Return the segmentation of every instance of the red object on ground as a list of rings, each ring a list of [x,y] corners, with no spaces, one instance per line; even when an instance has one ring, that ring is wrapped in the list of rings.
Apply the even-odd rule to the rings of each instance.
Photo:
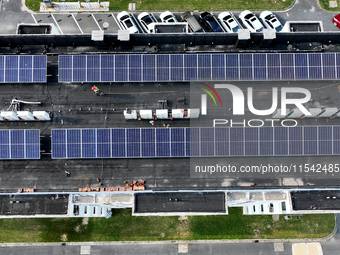
[[[339,28],[340,28],[340,14],[339,14],[335,16],[332,21],[333,21],[333,24]]]

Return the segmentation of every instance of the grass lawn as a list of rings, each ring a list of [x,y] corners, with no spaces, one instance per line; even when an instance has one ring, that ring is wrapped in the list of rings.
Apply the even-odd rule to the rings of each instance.
[[[271,216],[243,216],[241,208],[229,208],[229,215],[225,216],[198,216],[188,217],[189,220],[179,221],[177,217],[136,217],[131,215],[131,210],[125,209],[114,210],[112,217],[108,219],[102,218],[89,218],[88,224],[84,224],[83,218],[41,219],[0,219],[0,242],[52,242],[105,241],[147,241],[170,240],[220,239],[285,238],[321,238],[327,236],[333,231],[335,225],[334,214],[310,215],[303,215],[300,220],[292,220],[286,221],[281,215],[279,221],[273,221]],[[254,230],[260,231],[258,236],[254,236]]]
[[[338,5],[338,7],[334,8],[330,8],[329,5],[329,0],[319,0],[320,6],[324,9],[328,11],[335,12],[334,16],[339,13],[336,12],[340,12],[340,0],[336,0],[336,1]]]
[[[282,10],[287,8],[293,4],[294,0],[284,0],[286,1],[278,0],[232,0],[234,1],[226,0],[194,0],[190,1],[174,0],[138,0],[134,1],[130,0],[105,0],[110,2],[110,10],[115,11],[128,10],[128,4],[134,2],[137,4],[137,10],[141,11],[142,10],[156,11],[165,10],[179,11],[192,10],[243,10],[247,9],[252,10]],[[39,11],[41,0],[26,0],[26,6],[34,11]],[[66,0],[66,2],[78,2],[75,0]],[[61,0],[53,0],[53,2],[61,2]],[[91,0],[91,2],[97,2],[97,0]],[[84,0],[81,2],[85,2]]]

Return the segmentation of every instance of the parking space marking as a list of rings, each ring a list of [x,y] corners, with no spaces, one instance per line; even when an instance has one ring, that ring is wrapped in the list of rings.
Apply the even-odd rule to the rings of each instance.
[[[53,14],[51,14],[52,17],[55,23],[61,34],[64,34],[60,27]]]
[[[125,29],[121,26],[121,25],[117,20],[113,14],[111,14],[113,18],[117,24],[120,29],[123,30]]]
[[[82,34],[84,34],[84,33],[80,26],[78,22],[72,13],[72,16],[75,22]]]
[[[101,31],[102,31],[102,30],[99,24],[93,14],[91,14],[92,17]]]
[[[31,13],[31,15],[35,23],[37,24],[37,20],[35,18],[33,13]]]

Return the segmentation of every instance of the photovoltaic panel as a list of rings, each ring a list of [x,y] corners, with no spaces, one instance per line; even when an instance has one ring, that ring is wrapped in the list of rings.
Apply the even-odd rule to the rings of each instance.
[[[307,126],[303,127],[236,127],[230,128],[226,127],[212,128],[153,128],[113,129],[60,129],[52,130],[52,158],[103,158],[166,157],[198,157],[231,156],[260,156],[319,155],[340,155],[340,126]],[[39,138],[26,139],[27,135],[19,131],[12,132],[13,137],[9,136],[9,130],[2,130],[0,134],[0,157],[5,158],[21,158],[27,154],[27,148],[33,144],[39,144]],[[27,145],[20,143],[25,137]]]
[[[30,83],[35,82],[37,83],[46,82],[47,68],[46,55],[40,56],[26,55],[20,56],[22,55],[13,55],[7,56],[0,56],[0,83],[6,82],[7,83]]]
[[[340,63],[338,53],[258,53],[250,54],[155,54],[139,55],[135,54],[125,55],[59,55],[59,82],[122,82],[126,81],[137,82],[200,81],[243,80],[320,80],[340,78]],[[35,67],[33,58],[33,72],[29,73],[30,67],[27,55],[24,61],[28,63],[18,72],[19,56],[7,56],[0,59],[0,82],[15,80],[17,76],[24,81],[34,79],[35,75],[42,76],[41,69]]]
[[[40,159],[40,130],[0,130],[0,159]]]

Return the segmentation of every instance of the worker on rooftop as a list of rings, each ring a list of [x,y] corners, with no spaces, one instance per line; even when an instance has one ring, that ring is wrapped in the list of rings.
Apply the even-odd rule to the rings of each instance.
[[[94,85],[92,88],[93,91],[95,92],[96,96],[100,96],[104,95],[104,91],[103,93],[98,87]]]

